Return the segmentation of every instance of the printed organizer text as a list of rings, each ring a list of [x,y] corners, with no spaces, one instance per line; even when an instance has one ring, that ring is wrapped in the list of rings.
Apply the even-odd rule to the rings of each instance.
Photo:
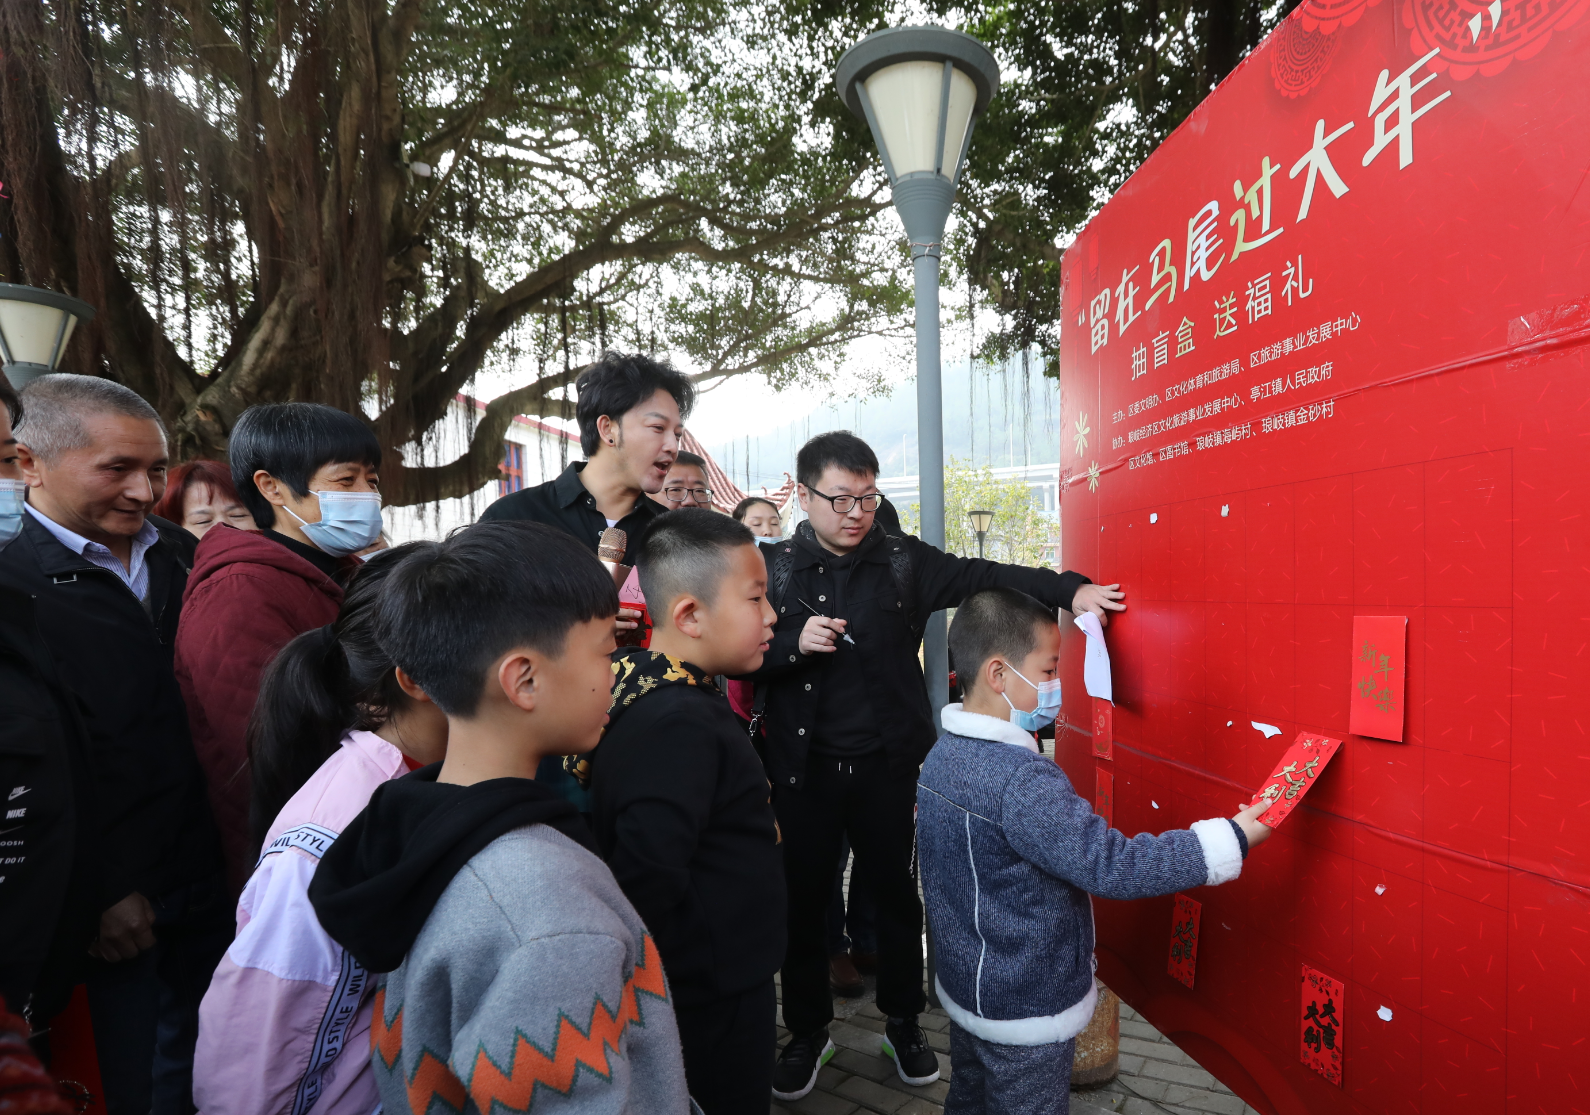
[[[1158,461],[1167,461],[1194,451],[1213,448],[1255,436],[1252,423],[1242,423],[1195,437],[1192,443],[1186,440],[1150,450],[1129,458],[1128,465],[1130,469],[1146,467]],[[1302,406],[1261,419],[1259,433],[1271,433],[1318,421],[1334,416],[1334,398]]]

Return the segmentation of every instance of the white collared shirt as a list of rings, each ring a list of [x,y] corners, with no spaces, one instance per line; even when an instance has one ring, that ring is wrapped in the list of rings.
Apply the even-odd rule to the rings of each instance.
[[[103,544],[90,540],[55,522],[29,503],[25,505],[28,512],[65,547],[92,563],[113,573],[124,582],[140,601],[146,601],[149,593],[149,578],[145,556],[147,551],[160,537],[156,527],[146,519],[138,533],[133,536],[130,565],[125,565]]]

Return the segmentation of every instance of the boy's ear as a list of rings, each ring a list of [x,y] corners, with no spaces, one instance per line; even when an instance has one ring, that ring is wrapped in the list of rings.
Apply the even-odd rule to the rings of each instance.
[[[701,602],[691,594],[683,594],[674,601],[669,610],[669,624],[682,634],[691,638],[699,638],[703,635],[700,614]]]
[[[499,661],[494,676],[496,684],[510,703],[523,712],[535,712],[539,695],[537,688],[538,663],[529,651],[521,649],[512,651]]]
[[[998,658],[990,658],[984,663],[978,679],[979,684],[985,685],[993,692],[997,694],[1004,694],[1006,685],[1006,664]]]

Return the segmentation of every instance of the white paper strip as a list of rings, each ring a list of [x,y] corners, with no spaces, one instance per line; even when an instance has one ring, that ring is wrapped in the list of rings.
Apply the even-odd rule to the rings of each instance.
[[[1113,691],[1109,655],[1101,625],[1097,616],[1090,612],[1085,612],[1075,618],[1074,623],[1088,637],[1084,663],[1084,677],[1086,692],[1093,697],[1113,701]]]

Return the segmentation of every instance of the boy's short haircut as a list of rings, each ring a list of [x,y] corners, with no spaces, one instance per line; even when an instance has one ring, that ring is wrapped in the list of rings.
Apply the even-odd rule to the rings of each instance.
[[[676,455],[675,464],[697,467],[705,471],[706,466],[706,462],[704,458],[696,454],[686,451],[679,451]]]
[[[254,482],[254,473],[263,470],[282,482],[299,498],[309,495],[309,482],[318,469],[332,463],[361,463],[379,469],[382,459],[381,446],[370,426],[360,418],[327,405],[303,402],[256,405],[244,411],[230,434],[228,455],[231,474],[240,499],[261,529],[272,529],[277,513]]]
[[[666,362],[641,354],[606,352],[576,378],[576,414],[582,450],[587,459],[595,454],[602,442],[597,423],[600,416],[607,415],[616,423],[627,413],[649,399],[660,389],[671,395],[677,404],[682,420],[690,415],[695,399],[695,387],[689,378]]]
[[[580,623],[616,615],[619,599],[611,576],[591,552],[562,530],[531,522],[503,521],[477,524],[458,531],[444,541],[419,543],[386,578],[374,623],[379,644],[446,715],[467,718],[475,716],[492,665],[506,652],[523,646],[553,657],[562,653],[569,630]]]
[[[809,489],[814,487],[828,468],[835,467],[850,473],[869,474],[875,478],[880,470],[878,459],[866,442],[848,431],[841,430],[824,433],[811,438],[797,453],[797,480]]]
[[[1056,612],[1025,593],[1006,587],[996,587],[979,591],[966,599],[957,609],[949,634],[950,651],[957,666],[957,675],[963,692],[970,693],[980,678],[983,666],[992,658],[998,657],[1018,666],[1037,646],[1037,626],[1041,624],[1058,625]]]
[[[722,579],[728,570],[728,554],[735,546],[755,545],[755,540],[748,528],[731,517],[703,508],[684,508],[659,516],[648,529],[636,556],[636,564],[641,588],[655,615],[659,614],[681,595],[689,594],[710,605],[715,599]]]
[[[772,500],[761,496],[748,496],[741,500],[733,510],[732,516],[736,521],[743,522],[751,507],[759,503],[765,504],[776,514],[780,514],[779,508]]]

